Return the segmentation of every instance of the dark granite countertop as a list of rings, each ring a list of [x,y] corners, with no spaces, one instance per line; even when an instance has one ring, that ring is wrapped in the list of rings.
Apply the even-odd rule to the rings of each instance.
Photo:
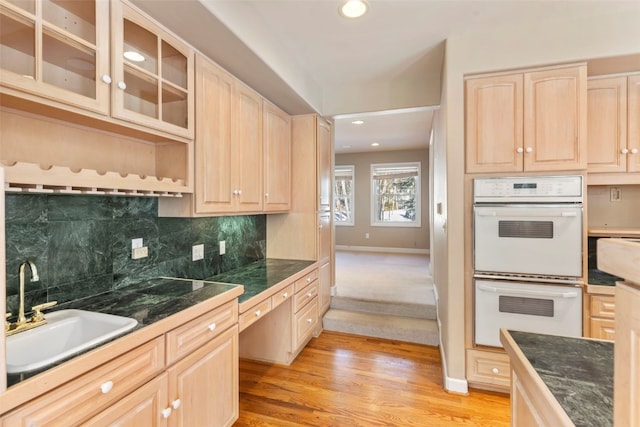
[[[277,284],[313,264],[314,261],[263,259],[231,271],[211,277],[206,280],[197,280],[174,278],[156,278],[134,284],[115,290],[56,306],[53,311],[65,309],[80,309],[135,318],[140,324],[129,333],[156,322],[209,299],[242,285],[245,292],[238,297],[239,302],[245,301]],[[7,382],[9,386],[24,380],[53,367],[53,366],[29,373],[7,375]]]
[[[113,340],[140,329],[213,297],[220,295],[239,286],[226,283],[218,283],[207,281],[171,278],[156,278],[90,297],[58,305],[48,312],[66,309],[78,309],[111,314],[135,318],[139,324],[133,329],[125,334],[118,336]],[[16,384],[71,359],[67,358],[57,363],[38,370],[20,374],[7,374],[7,386]],[[92,349],[88,349],[73,356],[75,357]]]
[[[588,271],[588,284],[592,285],[609,286],[615,286],[616,281],[620,281],[625,280],[621,278],[607,273],[602,271],[595,268],[590,268]]]
[[[207,279],[217,282],[240,284],[244,286],[244,292],[238,299],[240,303],[244,302],[297,273],[301,271],[314,263],[316,261],[289,260],[277,259],[263,259],[243,267],[221,274],[213,276]]]
[[[613,426],[613,393],[614,347],[612,342],[578,338],[564,337],[516,331],[509,331],[509,333],[544,383],[576,426],[593,427],[602,427]]]

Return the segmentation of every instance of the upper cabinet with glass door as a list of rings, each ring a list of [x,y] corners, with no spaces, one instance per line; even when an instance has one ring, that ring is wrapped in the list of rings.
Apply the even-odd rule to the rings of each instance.
[[[109,2],[101,1],[43,0],[0,0],[0,85],[106,115],[109,111],[109,86],[102,79],[109,80],[109,46],[108,42]]]
[[[115,0],[112,4],[112,47],[114,75],[112,113],[114,117],[193,139],[194,132],[193,113],[193,88],[194,82],[193,69],[194,53],[191,48],[174,37],[154,22],[139,13],[127,4]]]

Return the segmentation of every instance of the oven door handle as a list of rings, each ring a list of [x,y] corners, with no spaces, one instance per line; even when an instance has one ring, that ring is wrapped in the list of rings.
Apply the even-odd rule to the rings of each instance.
[[[527,211],[526,213],[522,212],[515,212],[511,211],[508,213],[499,212],[495,211],[476,211],[476,216],[489,217],[508,217],[508,218],[525,217],[577,217],[578,213],[574,211],[552,212],[545,211],[537,212]]]
[[[578,294],[576,291],[558,292],[532,291],[534,290],[518,290],[510,288],[504,288],[486,285],[487,284],[480,284],[476,287],[480,290],[496,293],[507,293],[515,295],[530,296],[544,297],[551,298],[577,298]]]

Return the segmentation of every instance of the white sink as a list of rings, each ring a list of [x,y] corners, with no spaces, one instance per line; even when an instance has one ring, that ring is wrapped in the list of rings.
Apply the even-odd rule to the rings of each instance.
[[[44,325],[10,336],[6,337],[6,356],[7,372],[12,374],[32,371],[55,363],[68,357],[106,341],[134,328],[139,323],[135,319],[126,317],[89,311],[69,309],[44,314],[48,323]]]

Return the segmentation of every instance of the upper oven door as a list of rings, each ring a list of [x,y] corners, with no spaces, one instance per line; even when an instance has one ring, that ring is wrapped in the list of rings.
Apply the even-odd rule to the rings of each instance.
[[[482,272],[565,277],[582,277],[582,205],[492,205],[474,207],[474,250],[475,272]]]

